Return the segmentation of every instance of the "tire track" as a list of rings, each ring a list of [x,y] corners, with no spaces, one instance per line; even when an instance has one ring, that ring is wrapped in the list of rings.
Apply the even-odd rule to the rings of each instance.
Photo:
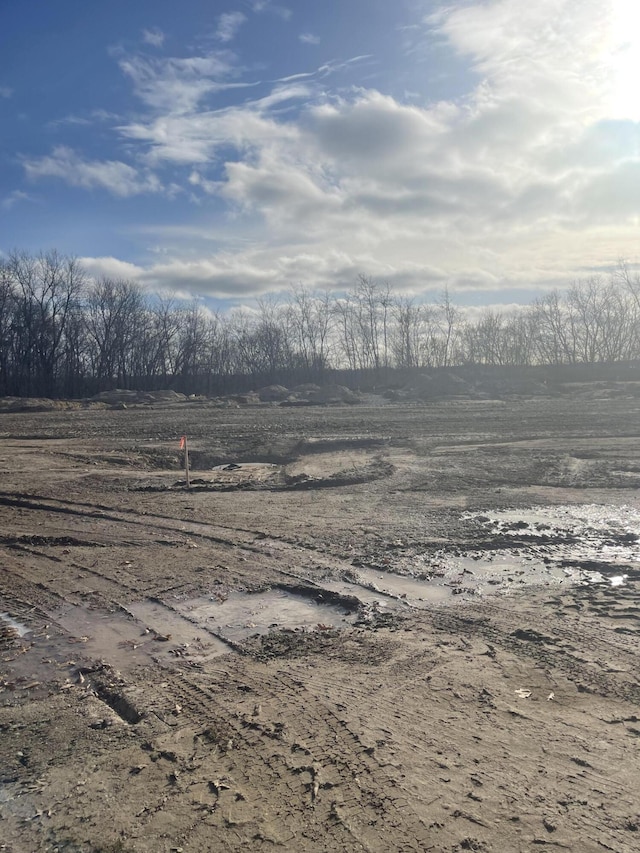
[[[312,809],[314,820],[335,834],[336,850],[343,846],[345,832],[352,839],[348,848],[382,852],[390,849],[423,850],[428,837],[422,822],[414,815],[396,782],[375,758],[374,754],[333,710],[302,687],[300,682],[282,673],[232,672],[236,664],[232,664],[222,692],[219,678],[214,688],[202,680],[206,677],[171,671],[171,699],[166,708],[176,699],[181,706],[181,712],[200,724],[212,721],[233,744],[226,755],[234,763],[233,772],[245,774],[247,785],[265,809],[273,809],[275,803],[286,803],[298,791],[285,823],[288,832],[295,834],[300,825],[300,816]],[[264,709],[281,709],[283,718],[271,723],[240,710],[232,691],[240,689],[243,695],[259,701]],[[396,833],[402,829],[402,847]]]
[[[595,659],[603,653],[602,639],[590,638],[587,631],[574,635],[576,645],[568,649],[561,647],[553,637],[554,628],[562,642],[566,642],[567,632],[564,624],[556,626],[548,623],[544,626],[545,634],[521,628],[528,622],[540,624],[534,615],[529,618],[520,613],[516,624],[507,616],[507,626],[500,625],[501,617],[489,619],[484,608],[475,613],[483,618],[474,619],[472,614],[461,616],[445,610],[431,611],[431,621],[437,629],[450,633],[459,632],[463,635],[479,636],[519,656],[529,657],[539,663],[563,673],[581,689],[593,692],[593,686],[601,696],[613,696],[636,704],[640,702],[640,684],[636,681],[622,681],[607,676]],[[585,650],[594,654],[594,661],[572,654],[571,648],[582,654]],[[629,651],[629,665],[634,673],[636,664],[631,648]]]

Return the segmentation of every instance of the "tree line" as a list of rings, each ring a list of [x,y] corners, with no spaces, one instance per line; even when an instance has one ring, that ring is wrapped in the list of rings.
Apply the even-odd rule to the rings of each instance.
[[[361,275],[347,293],[339,295],[294,286],[284,297],[260,299],[253,308],[235,309],[225,314],[208,310],[203,304],[149,294],[135,282],[112,278],[91,279],[76,259],[53,251],[36,255],[18,251],[0,261],[0,396],[81,397],[114,387],[147,389],[170,388],[187,393],[225,393],[275,381],[323,381],[331,371],[372,371],[481,365],[515,367],[626,362],[640,358],[640,278],[623,263],[609,276],[577,281],[565,291],[553,291],[516,310],[483,310],[472,320],[453,302],[447,289],[432,305],[391,291],[389,285]]]

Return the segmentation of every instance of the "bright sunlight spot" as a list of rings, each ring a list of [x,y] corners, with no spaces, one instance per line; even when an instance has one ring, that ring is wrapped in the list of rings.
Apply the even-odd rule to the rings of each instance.
[[[636,0],[613,0],[612,55],[613,85],[611,104],[611,118],[640,121],[640,88],[638,84],[640,80],[640,3]]]

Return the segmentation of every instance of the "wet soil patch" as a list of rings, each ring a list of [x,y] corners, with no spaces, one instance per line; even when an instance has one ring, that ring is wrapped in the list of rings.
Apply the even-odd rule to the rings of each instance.
[[[75,537],[67,536],[48,536],[28,535],[23,535],[6,536],[0,535],[0,543],[9,547],[38,546],[92,547],[105,547],[104,543],[100,543],[92,540],[82,540]]]
[[[201,472],[221,469],[230,464],[279,466],[292,464],[309,455],[378,450],[388,445],[388,440],[383,438],[365,437],[319,439],[305,439],[268,435],[255,445],[250,442],[244,443],[233,450],[220,445],[213,448],[203,448],[194,444],[189,446],[189,458],[191,470]],[[164,447],[136,449],[128,453],[122,452],[82,457],[81,461],[131,466],[133,462],[136,467],[145,466],[156,469],[173,470],[183,468],[184,458],[181,452],[169,451]]]
[[[345,597],[324,590],[290,587],[281,588],[275,587],[266,591],[249,593],[234,591],[189,600],[177,603],[176,607],[182,614],[204,626],[219,637],[234,643],[239,643],[255,634],[267,634],[271,631],[316,629],[329,630],[347,626],[355,621],[356,602],[350,598],[345,605]]]
[[[232,648],[196,619],[190,618],[179,612],[177,607],[171,607],[158,599],[148,599],[129,605],[128,610],[144,627],[145,636],[155,644],[154,655],[165,654],[199,664],[208,659],[230,653]]]
[[[344,580],[327,582],[329,588],[342,595],[355,597],[363,604],[376,606],[380,608],[396,605],[402,608],[413,607],[420,608],[446,602],[450,597],[450,590],[445,587],[424,578],[417,578],[410,575],[402,575],[389,571],[365,568],[360,568],[347,574]]]
[[[246,462],[223,465],[208,471],[206,476],[190,477],[189,492],[203,492],[270,491],[298,491],[341,487],[367,483],[390,476],[395,470],[392,464],[378,460],[374,460],[323,474],[317,463],[313,465],[314,474],[303,470],[294,473],[270,463],[260,463]],[[128,485],[129,491],[154,492],[182,491],[187,488],[186,480],[182,479],[169,483],[157,480]],[[300,462],[297,467],[304,468],[304,462]]]
[[[206,476],[199,475],[190,477],[190,492],[229,492],[247,490],[261,490],[282,482],[282,472],[280,467],[271,463],[243,462],[227,463],[210,468],[206,470]],[[186,489],[186,479],[181,479],[167,483],[167,474],[132,483],[128,486],[128,490],[142,492],[155,492],[182,491]]]
[[[239,648],[242,653],[257,660],[266,661],[277,659],[297,658],[312,655],[334,660],[376,666],[388,661],[398,644],[389,639],[382,640],[373,637],[369,630],[364,630],[358,626],[365,623],[357,622],[354,630],[307,630],[301,629],[274,631],[266,635],[259,635],[246,639]],[[371,628],[371,624],[366,624],[367,629]]]
[[[164,662],[182,660],[188,665],[199,665],[212,658],[229,653],[231,649],[201,625],[196,624],[160,601],[147,599],[117,611],[79,606],[69,606],[52,614],[54,621],[67,632],[84,658],[103,660],[116,669],[126,672],[155,661]]]
[[[479,596],[507,595],[534,586],[565,587],[579,585],[604,585],[620,591],[636,578],[640,559],[640,512],[634,508],[590,505],[502,510],[492,514],[470,513],[462,517],[478,529],[472,545],[423,549],[403,543],[383,543],[378,551],[352,559],[353,568],[338,581],[327,581],[326,585],[335,591],[356,596],[362,601],[388,607],[392,604],[421,609],[453,602],[464,602]]]
[[[394,466],[387,462],[376,461],[362,467],[339,471],[327,477],[315,476],[304,473],[292,475],[285,475],[284,485],[278,488],[289,490],[308,490],[326,488],[330,488],[367,483],[390,476],[394,470]]]
[[[348,615],[360,608],[362,602],[356,595],[348,594],[344,594],[336,590],[328,589],[324,586],[314,586],[302,584],[291,584],[281,583],[275,585],[274,588],[290,594],[295,595],[312,600],[318,605],[328,605],[339,606],[345,609]]]
[[[20,638],[31,632],[31,628],[23,624],[10,616],[9,614],[0,612],[0,638],[5,639],[13,639]]]
[[[92,676],[91,681],[91,685],[99,699],[106,703],[119,717],[127,723],[134,725],[140,722],[143,718],[144,714],[139,710],[131,699],[125,695],[124,688],[122,684],[112,677],[106,675],[101,676]]]

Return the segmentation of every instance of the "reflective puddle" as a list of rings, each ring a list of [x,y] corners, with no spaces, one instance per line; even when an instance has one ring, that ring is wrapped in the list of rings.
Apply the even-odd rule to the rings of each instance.
[[[612,587],[624,586],[629,577],[626,573],[625,575],[619,575],[610,577],[609,581]]]
[[[343,627],[355,621],[355,613],[349,613],[345,606],[319,603],[312,599],[281,590],[274,589],[256,593],[231,592],[226,596],[209,596],[176,603],[176,607],[190,619],[202,624],[219,636],[235,642],[239,642],[255,634],[265,634],[271,630],[294,629],[310,629],[334,627]]]
[[[146,601],[133,604],[129,609],[130,615],[121,611],[112,612],[79,606],[68,606],[52,613],[52,621],[69,635],[67,642],[76,645],[76,656],[104,661],[115,668],[126,671],[139,665],[155,661],[183,659],[190,663],[201,663],[207,660],[231,652],[229,646],[214,636],[183,618],[171,608],[153,602]]]
[[[174,609],[157,602],[143,601],[130,605],[129,610],[151,633],[153,642],[158,646],[167,643],[170,650],[177,643],[184,651],[186,656],[192,659],[203,660],[229,653],[231,649],[228,645],[210,633],[194,620],[187,619]],[[177,603],[174,608],[178,609],[181,605]]]
[[[464,594],[501,594],[530,585],[604,584],[616,588],[624,587],[640,566],[640,511],[630,506],[585,505],[503,510],[489,514],[471,513],[465,517],[485,528],[488,535],[498,547],[503,539],[505,547],[453,555],[442,552],[435,563],[445,583],[462,590]]]
[[[440,584],[427,582],[408,575],[402,575],[366,568],[359,568],[353,572],[354,582],[345,581],[323,582],[324,587],[341,594],[354,596],[363,603],[384,606],[399,604],[411,607],[422,607],[446,601],[450,598],[451,590]]]
[[[358,597],[361,602],[390,606],[395,602],[417,608],[489,595],[507,595],[530,586],[566,586],[578,584],[602,584],[615,588],[624,588],[640,570],[640,511],[633,507],[588,505],[503,510],[489,513],[468,513],[464,517],[486,531],[487,545],[481,550],[443,549],[437,552],[394,556],[388,570],[363,567],[354,568],[348,581],[322,582],[327,588]]]
[[[8,636],[22,637],[31,632],[31,629],[25,625],[19,622],[6,613],[0,613],[0,631]]]

